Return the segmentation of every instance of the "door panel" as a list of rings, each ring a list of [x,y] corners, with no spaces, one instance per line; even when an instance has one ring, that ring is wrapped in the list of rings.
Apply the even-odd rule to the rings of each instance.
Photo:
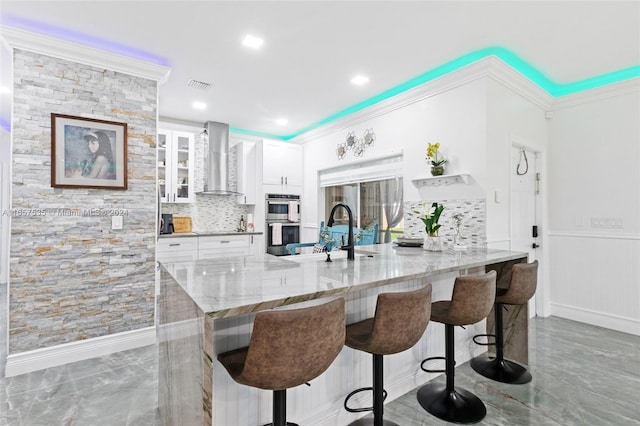
[[[533,246],[539,239],[532,236],[533,226],[537,225],[536,218],[537,185],[536,178],[536,153],[514,146],[512,147],[511,166],[511,250],[528,253],[529,261],[536,260],[536,250]],[[535,296],[529,301],[529,316],[535,316]]]

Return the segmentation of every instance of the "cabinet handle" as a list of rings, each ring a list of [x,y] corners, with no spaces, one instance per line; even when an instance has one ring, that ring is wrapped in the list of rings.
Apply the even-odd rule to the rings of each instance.
[[[288,177],[285,177],[285,184],[288,184]]]
[[[283,181],[284,179],[282,175],[281,178],[281,184],[285,183]]]
[[[179,246],[182,244],[178,243],[172,243],[168,245],[172,247]]]
[[[253,244],[254,240],[253,235],[251,235],[251,244]]]
[[[173,200],[175,203],[176,198],[176,194],[173,194]]]
[[[221,244],[230,243],[230,241],[226,240],[222,240],[224,241],[220,241]]]

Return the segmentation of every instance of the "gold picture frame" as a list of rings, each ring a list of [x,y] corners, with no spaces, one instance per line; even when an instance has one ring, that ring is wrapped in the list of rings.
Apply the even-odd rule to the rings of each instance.
[[[52,113],[51,118],[52,157],[51,170],[51,186],[63,188],[86,188],[127,190],[127,124],[123,123],[103,120]]]

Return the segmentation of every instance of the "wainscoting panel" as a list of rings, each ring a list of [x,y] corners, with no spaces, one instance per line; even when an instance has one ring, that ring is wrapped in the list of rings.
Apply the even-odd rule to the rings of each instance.
[[[552,315],[613,329],[624,332],[640,335],[640,235],[593,235],[561,233],[557,232],[549,234],[550,248],[550,295]]]

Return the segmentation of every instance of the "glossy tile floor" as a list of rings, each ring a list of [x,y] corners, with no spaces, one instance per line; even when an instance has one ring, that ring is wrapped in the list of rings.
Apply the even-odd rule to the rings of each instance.
[[[640,341],[639,337],[552,317],[532,320],[530,331],[530,362],[534,380],[528,385],[507,385],[490,381],[474,373],[467,363],[456,369],[456,383],[476,393],[486,403],[488,414],[479,425],[594,425],[640,425]],[[150,346],[143,348],[0,380],[0,425],[50,426],[55,425],[75,426],[120,425],[161,425],[157,409],[157,347]],[[424,412],[417,403],[415,390],[386,405],[385,416],[402,426],[447,424]],[[0,287],[0,318],[6,318],[6,295]],[[0,335],[6,335],[6,324],[0,324]],[[0,353],[0,360],[3,365],[6,354]],[[251,426],[247,425],[222,425],[227,426]]]

